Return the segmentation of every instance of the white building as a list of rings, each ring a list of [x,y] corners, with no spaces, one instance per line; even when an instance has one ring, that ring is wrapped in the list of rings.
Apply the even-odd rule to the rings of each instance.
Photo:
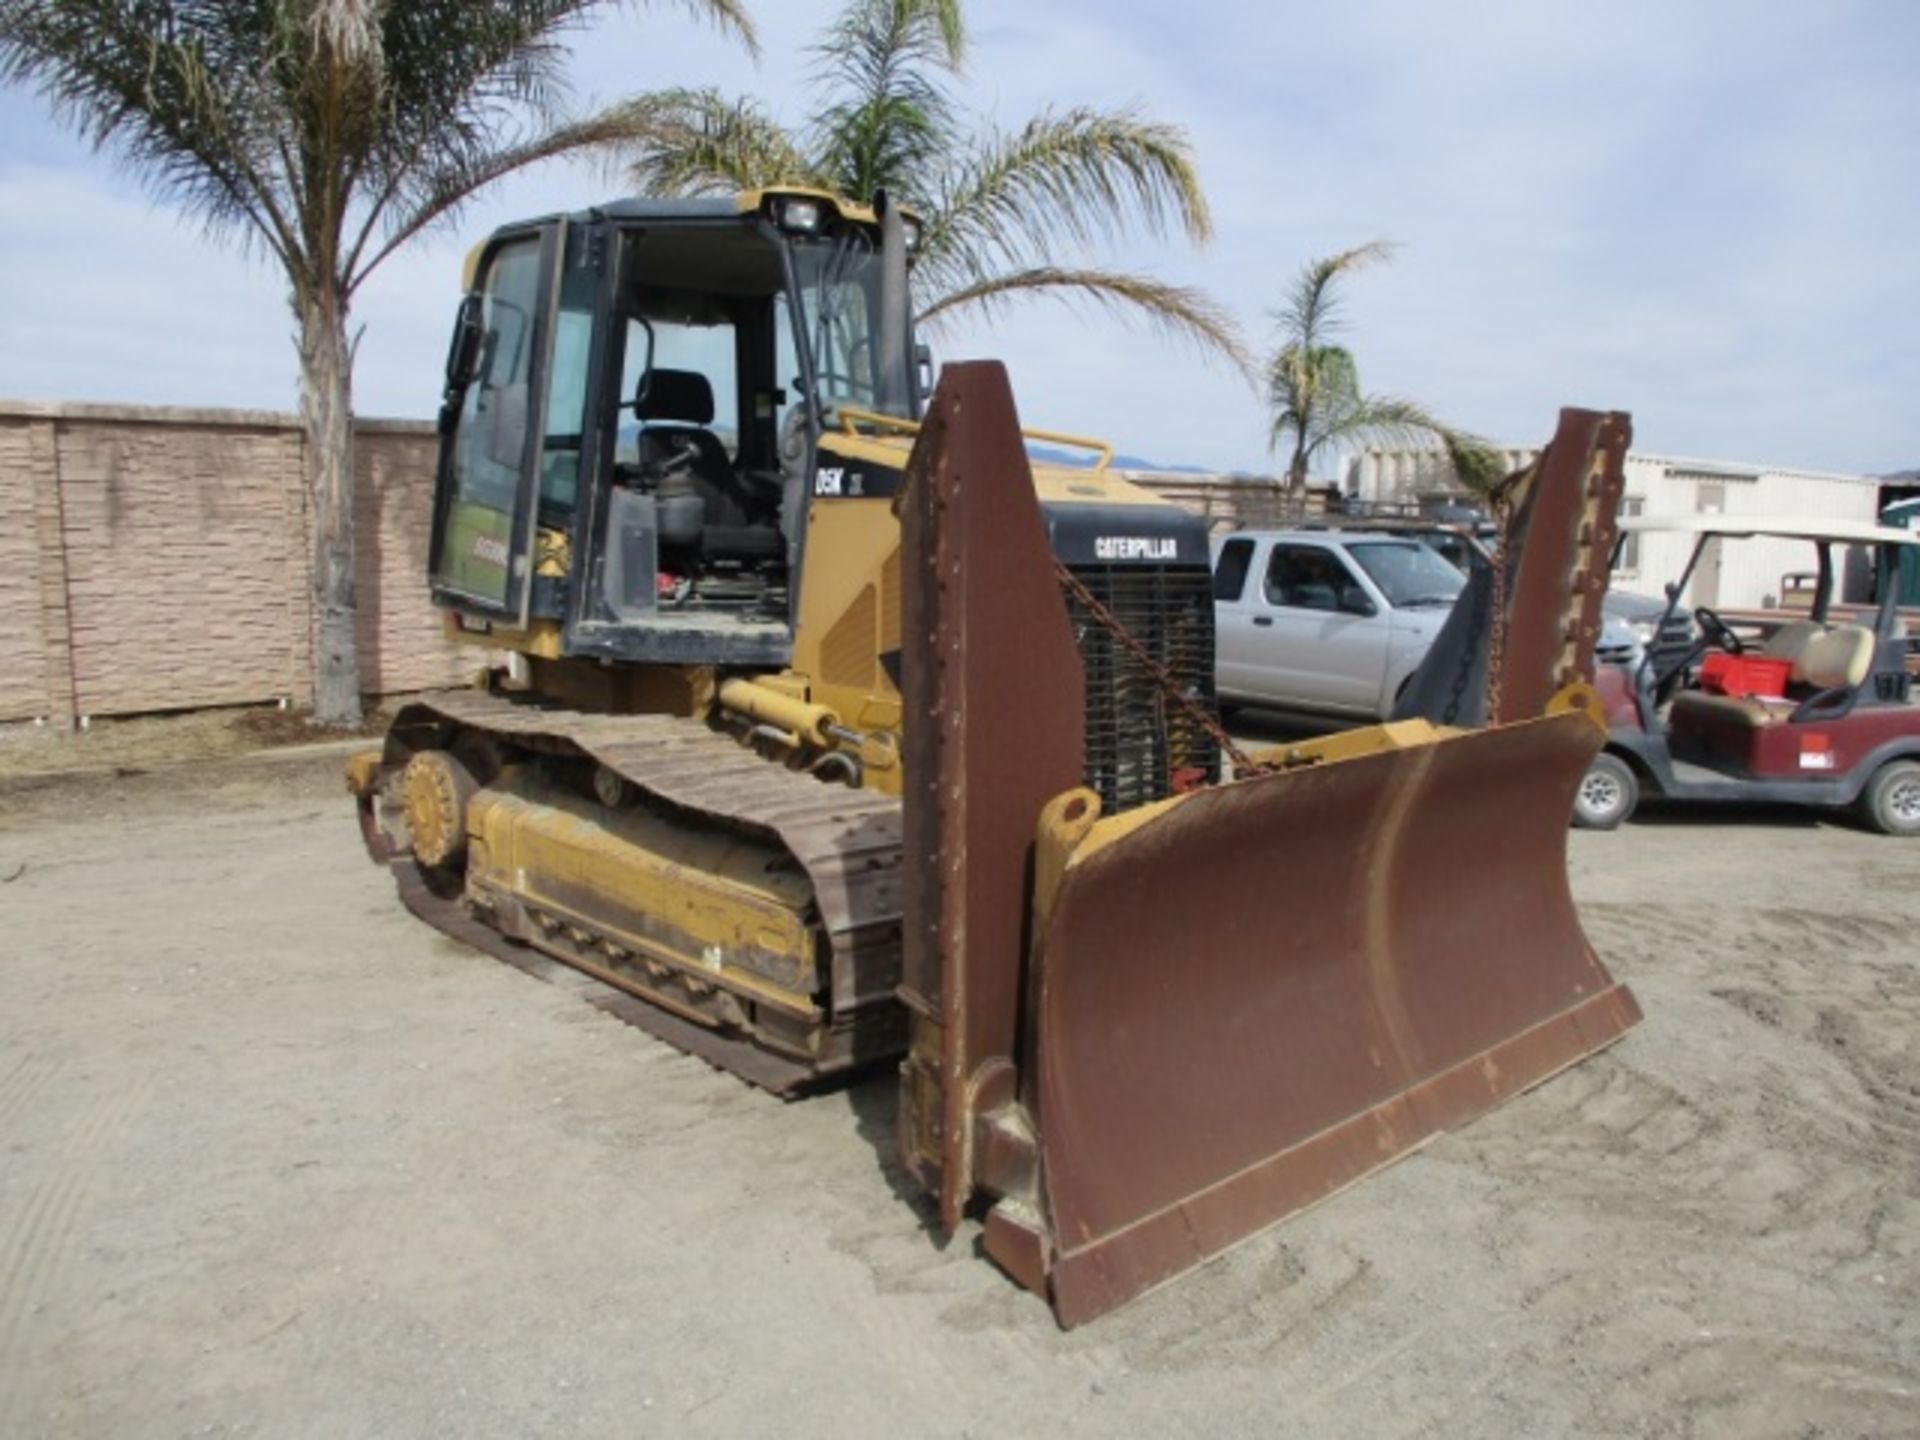
[[[1873,520],[1881,510],[1883,482],[1877,477],[1628,452],[1623,513],[1657,515],[1716,513]],[[1787,579],[1814,569],[1813,549],[1802,541],[1754,539],[1710,546],[1685,594],[1685,603],[1723,609],[1759,609],[1777,606]],[[1425,448],[1367,449],[1349,466],[1345,494],[1361,502],[1414,507],[1464,499],[1443,452]],[[1682,572],[1694,541],[1694,536],[1649,534],[1628,538],[1613,580],[1620,588],[1653,595]],[[1842,599],[1865,599],[1870,580],[1864,551],[1841,562]],[[1531,448],[1505,451],[1514,469],[1529,463],[1537,452]]]

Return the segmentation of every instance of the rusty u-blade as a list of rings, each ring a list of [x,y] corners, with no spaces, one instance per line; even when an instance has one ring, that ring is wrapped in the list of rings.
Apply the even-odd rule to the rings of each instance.
[[[901,1137],[908,1165],[937,1196],[946,1226],[984,1200],[987,1252],[1072,1325],[1098,1316],[1479,1115],[1619,1038],[1640,1012],[1585,942],[1568,888],[1564,841],[1574,792],[1603,736],[1591,698],[1592,654],[1630,423],[1621,415],[1568,410],[1543,457],[1504,488],[1508,538],[1496,572],[1476,576],[1413,693],[1471,694],[1473,714],[1410,718],[1261,756],[1234,780],[1108,816],[1081,783],[1081,675],[1003,371],[983,363],[946,368],[902,498],[907,708],[932,720],[908,731],[905,986],[914,1036],[903,1074]]]

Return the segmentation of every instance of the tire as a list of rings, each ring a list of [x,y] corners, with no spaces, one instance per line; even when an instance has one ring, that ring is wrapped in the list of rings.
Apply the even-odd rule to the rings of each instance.
[[[1636,808],[1639,797],[1639,782],[1632,768],[1616,755],[1604,752],[1594,758],[1576,793],[1572,819],[1574,827],[1595,830],[1613,830],[1629,818]]]
[[[1860,810],[1869,824],[1883,834],[1905,837],[1920,836],[1920,763],[1912,760],[1895,760],[1882,765],[1869,781],[1859,800]]]

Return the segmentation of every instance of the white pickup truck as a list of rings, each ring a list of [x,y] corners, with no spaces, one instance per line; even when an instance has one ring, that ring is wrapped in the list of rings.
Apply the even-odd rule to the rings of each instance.
[[[1222,702],[1265,705],[1363,719],[1386,719],[1405,684],[1430,647],[1467,579],[1461,570],[1419,540],[1359,530],[1241,531],[1213,540],[1217,691]]]

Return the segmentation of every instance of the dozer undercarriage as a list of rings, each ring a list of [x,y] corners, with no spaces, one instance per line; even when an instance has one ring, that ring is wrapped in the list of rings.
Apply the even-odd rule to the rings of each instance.
[[[550,955],[664,1012],[622,1011],[631,1022],[777,1093],[789,1093],[903,1050],[904,1018],[892,996],[899,975],[899,801],[785,770],[697,720],[664,715],[607,715],[563,709],[534,697],[475,690],[433,696],[398,713],[379,763],[359,784],[363,833],[374,856],[393,865],[410,909],[471,943],[474,924]]]

